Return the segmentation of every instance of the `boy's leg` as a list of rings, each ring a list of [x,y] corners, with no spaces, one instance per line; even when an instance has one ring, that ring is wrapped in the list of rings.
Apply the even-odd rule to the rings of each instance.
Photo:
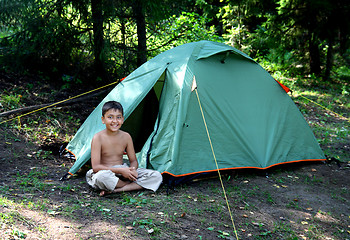
[[[98,195],[103,196],[116,192],[115,190],[123,187],[129,183],[129,182],[121,180],[122,179],[119,179],[116,186],[114,190],[112,191],[101,190],[100,194]]]
[[[118,192],[122,192],[131,191],[140,190],[144,188],[142,187],[136,183],[135,182],[131,182],[127,184],[119,188],[118,189],[118,185],[116,188],[113,192],[117,193]]]
[[[100,192],[100,196],[104,196],[113,193],[124,192],[129,191],[140,190],[144,188],[134,182],[124,181],[120,179],[119,180],[115,189],[111,192],[110,192],[103,190]]]

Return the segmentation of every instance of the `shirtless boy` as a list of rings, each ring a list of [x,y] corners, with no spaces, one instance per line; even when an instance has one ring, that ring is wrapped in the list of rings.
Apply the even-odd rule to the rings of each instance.
[[[92,168],[87,172],[86,177],[88,184],[94,188],[101,190],[100,197],[110,193],[147,189],[156,191],[162,182],[162,175],[157,171],[146,169],[142,169],[138,168],[138,164],[131,136],[126,132],[119,130],[124,122],[123,111],[122,105],[118,102],[114,101],[110,101],[105,103],[102,109],[102,121],[106,128],[94,135],[91,145],[91,158]],[[129,166],[123,162],[123,155],[126,151],[130,164]]]

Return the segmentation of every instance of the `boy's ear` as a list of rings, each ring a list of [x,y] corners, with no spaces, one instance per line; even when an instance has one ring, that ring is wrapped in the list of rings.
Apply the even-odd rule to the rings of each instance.
[[[104,120],[104,116],[102,116],[101,119],[103,124],[105,124]]]

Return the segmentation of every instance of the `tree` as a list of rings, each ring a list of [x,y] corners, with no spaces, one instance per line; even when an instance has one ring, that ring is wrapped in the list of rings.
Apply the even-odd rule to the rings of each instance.
[[[106,71],[104,64],[105,60],[104,47],[104,29],[103,25],[104,21],[103,10],[103,1],[99,0],[91,0],[91,14],[93,26],[93,35],[94,43],[93,47],[94,55],[95,62],[94,60],[95,69],[97,76],[103,78],[101,79],[105,79],[107,78]]]
[[[320,76],[322,67],[324,65],[322,60],[326,55],[326,70],[325,74],[327,79],[329,77],[332,64],[333,54],[333,48],[336,43],[337,35],[347,38],[349,35],[349,25],[348,21],[344,21],[344,17],[349,15],[349,9],[350,3],[344,0],[340,1],[321,0],[309,0],[303,1],[299,0],[295,1],[287,0],[280,0],[279,14],[275,20],[281,24],[279,25],[285,24],[288,28],[289,35],[294,39],[301,38],[307,41],[299,41],[300,46],[295,46],[302,50],[303,46],[309,47],[308,48],[310,72]],[[324,53],[321,48],[327,47],[328,51]],[[341,41],[338,37],[338,42]]]

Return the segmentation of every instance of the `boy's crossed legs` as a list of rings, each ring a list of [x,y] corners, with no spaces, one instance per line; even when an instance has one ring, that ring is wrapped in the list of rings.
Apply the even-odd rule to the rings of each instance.
[[[112,191],[101,190],[100,194],[98,195],[103,196],[105,196],[109,194],[121,192],[132,191],[139,190],[143,189],[143,187],[134,182],[126,181],[122,181],[124,180],[119,179],[118,184],[117,182],[116,188]]]
[[[134,182],[121,178],[115,175],[112,171],[108,170],[101,170],[95,174],[92,169],[88,171],[86,175],[86,179],[89,185],[96,189],[100,189],[100,196],[104,196],[108,194],[122,192],[140,190],[144,189],[148,189],[154,191],[156,191],[160,185],[162,181],[162,175],[157,171],[146,169],[137,168],[138,179]]]

